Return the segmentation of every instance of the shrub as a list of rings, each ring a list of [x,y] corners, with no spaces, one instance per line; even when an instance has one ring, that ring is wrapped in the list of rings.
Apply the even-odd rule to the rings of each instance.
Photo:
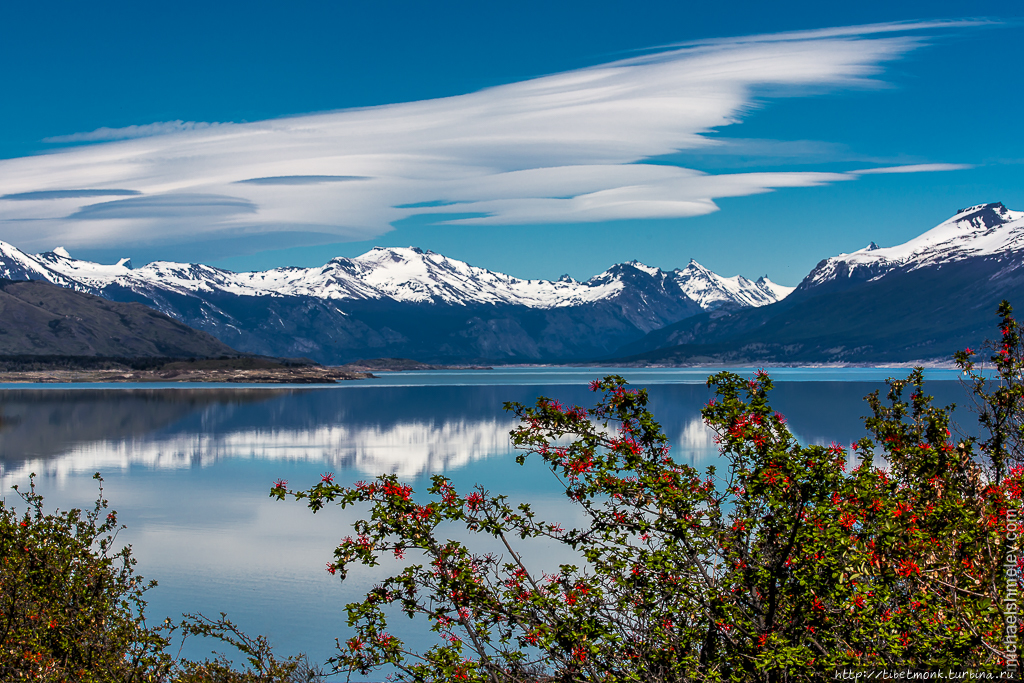
[[[22,514],[0,501],[0,643],[0,681],[149,681],[165,667],[164,639],[159,632],[146,626],[143,616],[144,592],[153,586],[135,575],[129,547],[114,551],[118,525],[116,516],[100,493],[94,508],[85,513],[80,510],[44,514],[42,496],[36,493],[33,479],[27,492],[15,489],[26,506]]]
[[[0,681],[100,683],[309,683],[321,680],[320,671],[303,656],[278,659],[264,636],[249,637],[223,614],[216,620],[199,615],[185,615],[181,622],[149,626],[145,619],[145,593],[157,584],[137,576],[130,546],[116,547],[117,533],[123,529],[102,493],[102,478],[96,473],[101,488],[93,509],[44,512],[43,497],[36,492],[33,474],[27,491],[15,490],[26,507],[22,513],[0,501]],[[199,661],[173,657],[168,651],[175,632],[186,638],[196,636],[215,638],[244,656],[248,666],[240,669],[223,656]]]
[[[338,670],[365,673],[384,665],[396,668],[401,680],[564,681],[818,680],[841,667],[945,666],[995,668],[1017,661],[1002,640],[1000,602],[1014,550],[1006,541],[1007,521],[1021,498],[1022,468],[1008,466],[1007,429],[1020,414],[1018,402],[1008,406],[1001,392],[975,391],[994,416],[980,415],[989,435],[981,441],[950,434],[950,409],[932,406],[919,367],[905,380],[889,380],[887,395],[869,395],[868,435],[852,446],[801,446],[769,403],[772,380],[762,371],[749,380],[724,371],[707,380],[717,393],[702,411],[705,423],[718,434],[723,466],[702,472],[673,458],[663,432],[647,408],[648,396],[614,375],[591,384],[599,399],[590,410],[541,397],[533,407],[507,403],[522,423],[511,434],[521,463],[538,456],[563,485],[567,496],[584,511],[587,524],[571,530],[539,519],[531,507],[481,489],[461,495],[445,477],[434,476],[428,503],[417,503],[411,488],[390,475],[346,488],[328,476],[308,490],[290,491],[279,481],[270,495],[304,500],[315,513],[329,503],[368,505],[369,514],[337,548],[327,570],[343,579],[352,563],[375,566],[387,555],[414,555],[415,563],[381,582],[361,601],[346,606],[354,634],[330,661]],[[553,576],[535,572],[516,550],[516,540],[546,537],[579,553],[579,566],[564,565]],[[427,620],[440,641],[424,652],[414,652],[388,631],[386,611],[390,605]],[[452,524],[499,540],[507,552],[501,557],[476,551],[446,536]],[[1005,357],[1021,358],[1020,342],[1007,305],[1003,314]],[[997,362],[1002,384],[1019,397],[1022,380]]]

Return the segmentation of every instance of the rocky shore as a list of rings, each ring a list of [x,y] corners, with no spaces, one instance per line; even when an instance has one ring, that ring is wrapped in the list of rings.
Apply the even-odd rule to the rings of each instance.
[[[373,377],[371,373],[350,371],[337,368],[317,366],[292,368],[236,369],[126,370],[60,370],[0,372],[0,383],[137,383],[160,382],[216,383],[322,384],[328,384],[340,381],[365,379]]]

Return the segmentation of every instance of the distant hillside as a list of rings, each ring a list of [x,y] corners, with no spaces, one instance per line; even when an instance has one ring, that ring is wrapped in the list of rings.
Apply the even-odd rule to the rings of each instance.
[[[195,330],[161,313],[138,303],[119,303],[41,281],[16,281],[0,279],[0,355],[41,355],[139,357],[207,357],[238,354],[235,350],[206,333]]]

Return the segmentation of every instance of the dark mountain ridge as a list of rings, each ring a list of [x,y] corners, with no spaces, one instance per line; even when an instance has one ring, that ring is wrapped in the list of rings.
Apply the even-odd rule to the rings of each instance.
[[[0,356],[30,355],[132,357],[170,357],[189,358],[228,355],[238,355],[236,351],[210,335],[196,330],[159,312],[137,303],[121,303],[40,281],[15,281],[0,278]]]

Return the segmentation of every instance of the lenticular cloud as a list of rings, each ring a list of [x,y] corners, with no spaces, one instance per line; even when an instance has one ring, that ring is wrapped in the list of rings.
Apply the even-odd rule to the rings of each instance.
[[[920,41],[905,32],[928,26],[906,24],[802,35],[766,36],[682,47],[599,66],[496,87],[456,97],[240,124],[152,126],[153,135],[62,150],[51,154],[0,161],[0,237],[26,248],[87,247],[220,239],[246,240],[261,234],[291,232],[336,241],[367,239],[388,231],[392,222],[416,214],[443,214],[437,220],[490,224],[568,223],[631,218],[687,217],[715,211],[715,199],[852,179],[856,174],[816,172],[711,175],[673,166],[642,163],[653,156],[714,146],[706,134],[738,122],[760,92],[798,87],[803,92],[868,82],[880,65],[913,49]],[[82,140],[118,137],[109,131]],[[131,133],[138,136],[152,127],[137,126]]]

